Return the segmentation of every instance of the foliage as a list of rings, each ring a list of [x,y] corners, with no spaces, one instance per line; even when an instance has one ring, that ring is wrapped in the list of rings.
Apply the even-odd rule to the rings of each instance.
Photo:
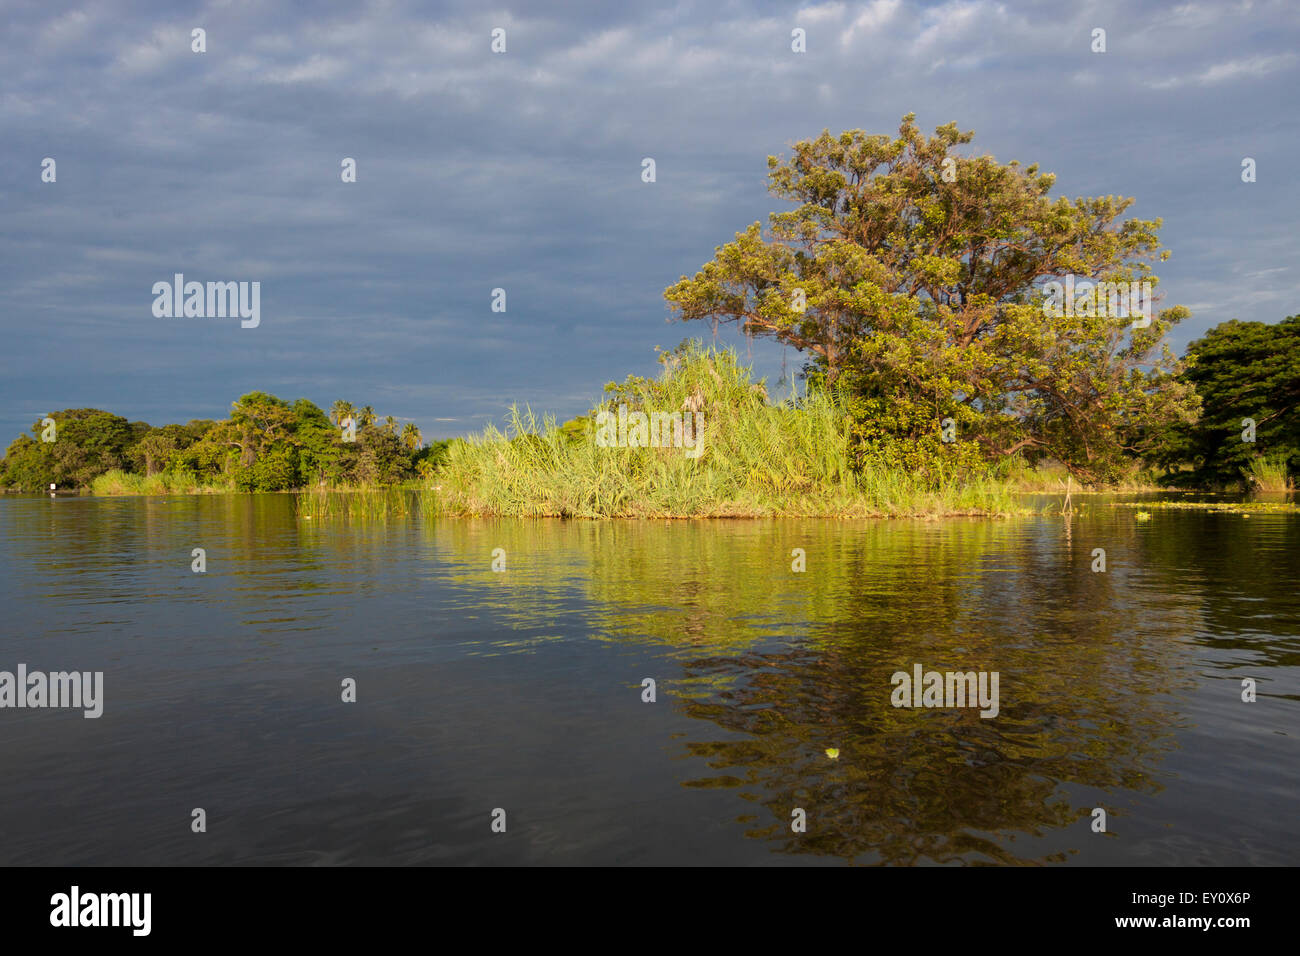
[[[392,430],[371,425],[360,430],[354,447],[356,453],[350,473],[353,479],[364,484],[394,484],[408,479],[413,473],[410,450]]]
[[[1043,284],[1070,275],[1094,281],[1158,283],[1147,261],[1168,256],[1158,248],[1159,220],[1118,220],[1133,200],[1114,198],[1049,199],[1054,177],[1030,167],[952,153],[974,137],[949,123],[926,140],[908,114],[896,139],[855,130],[795,143],[793,159],[768,158],[772,194],[799,204],[793,211],[772,214],[767,236],[757,222],[723,247],[692,279],[684,276],[664,294],[681,319],[737,322],[747,335],[769,337],[805,352],[810,384],[848,393],[858,467],[870,461],[936,476],[1022,452],[1032,459],[1055,457],[1083,480],[1104,480],[1123,468],[1123,455],[1138,453],[1170,423],[1195,416],[1191,390],[1171,376],[1177,367],[1161,340],[1188,312],[1181,307],[1162,310],[1145,329],[1109,315],[1047,315]],[[944,419],[953,419],[955,441],[940,441]]]
[[[40,440],[45,427],[39,420],[31,428],[34,438],[23,435],[11,443],[0,466],[0,483],[9,488],[30,492],[43,490],[52,483],[64,488],[85,486],[97,475],[114,468],[128,468],[130,461],[129,449],[146,426],[141,423],[132,424],[124,418],[97,409],[83,408],[53,412],[49,417],[55,421],[55,439],[52,443]]]
[[[365,409],[367,424],[359,426],[354,442],[345,442],[338,422],[354,415],[363,418],[350,402],[334,402],[329,416],[306,398],[290,403],[266,392],[253,391],[234,401],[229,419],[222,421],[194,421],[155,428],[94,409],[73,409],[52,413],[56,429],[54,442],[39,441],[45,426],[37,421],[30,436],[18,436],[0,463],[0,485],[13,490],[36,492],[54,483],[63,488],[90,487],[102,494],[167,493],[182,489],[209,490],[221,488],[252,492],[278,491],[306,486],[358,484],[389,485],[408,480],[423,461],[426,474],[443,459],[447,443],[438,441],[425,448],[418,427],[410,423],[399,434],[390,415],[383,427],[376,427],[373,409]]]
[[[393,488],[352,490],[343,490],[312,488],[299,497],[296,503],[296,512],[300,517],[320,519],[334,519],[341,518],[359,520],[385,521],[391,517],[405,517],[418,507],[418,499],[414,494]]]
[[[1252,461],[1250,471],[1246,477],[1247,482],[1252,489],[1267,492],[1284,492],[1293,490],[1294,484],[1290,477],[1286,459],[1280,456],[1268,457],[1258,456]]]
[[[622,516],[768,515],[998,513],[1016,510],[1012,495],[990,481],[948,475],[924,479],[896,470],[852,469],[847,422],[842,408],[824,391],[771,403],[762,382],[753,382],[733,351],[705,350],[694,341],[660,357],[664,368],[658,380],[632,376],[622,383],[610,383],[593,414],[626,406],[628,412],[699,410],[703,423],[699,457],[691,458],[683,447],[601,447],[593,426],[582,439],[527,410],[512,407],[505,431],[490,427],[478,438],[449,445],[446,464],[437,477],[439,488],[427,492],[427,507],[456,513],[593,517]]]
[[[1291,316],[1275,324],[1230,320],[1215,327],[1190,345],[1182,379],[1200,395],[1204,410],[1198,422],[1171,431],[1155,457],[1167,466],[1186,460],[1193,465],[1192,481],[1203,486],[1258,485],[1265,479],[1274,489],[1300,474],[1300,316]],[[1243,440],[1248,418],[1255,423],[1255,441]]]
[[[200,481],[194,474],[180,470],[161,472],[148,476],[138,473],[113,469],[91,480],[90,489],[94,495],[150,495],[173,494],[201,494],[224,493],[233,490],[229,484],[213,484]]]

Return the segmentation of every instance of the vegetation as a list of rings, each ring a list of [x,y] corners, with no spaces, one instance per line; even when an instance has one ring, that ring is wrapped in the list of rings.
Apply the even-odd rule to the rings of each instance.
[[[949,123],[927,140],[905,115],[897,139],[856,130],[795,144],[793,159],[768,158],[771,192],[799,206],[771,216],[767,236],[756,222],[724,247],[692,279],[684,276],[664,294],[682,319],[736,322],[747,335],[771,337],[804,352],[809,380],[835,390],[852,416],[855,458],[864,465],[939,476],[1020,454],[1028,460],[1056,459],[1082,481],[1113,480],[1167,427],[1195,418],[1195,398],[1162,342],[1169,329],[1189,314],[1182,306],[1161,310],[1143,328],[1082,296],[1077,308],[1049,310],[1046,283],[1074,276],[1090,282],[1159,284],[1148,262],[1168,256],[1158,245],[1159,220],[1120,219],[1130,198],[1048,199],[1055,177],[1029,167],[951,152],[974,137]]]
[[[304,514],[381,517],[409,513],[407,500],[386,494],[367,503],[319,490],[343,487],[389,489],[418,479],[424,489],[422,509],[471,514],[597,516],[980,514],[1016,511],[1015,492],[1165,486],[1286,492],[1300,474],[1300,315],[1275,323],[1228,321],[1213,328],[1177,362],[1165,343],[1166,333],[1189,314],[1182,306],[1154,310],[1160,220],[1123,219],[1131,198],[1049,198],[1055,177],[1028,166],[954,152],[974,139],[951,123],[923,137],[909,113],[894,137],[852,131],[797,142],[790,158],[768,157],[770,190],[795,206],[741,232],[696,273],[666,288],[665,299],[682,321],[735,322],[746,333],[790,345],[803,354],[804,393],[773,401],[730,351],[707,351],[692,341],[663,356],[661,377],[610,383],[591,414],[560,424],[513,406],[504,429],[426,447],[416,426],[339,399],[326,413],[312,403],[253,391],[236,400],[227,419],[152,427],[95,409],[56,411],[53,442],[40,422],[12,443],[0,467],[0,485],[33,492],[53,483],[107,494],[317,488],[303,503]],[[602,415],[675,415],[676,442],[625,434],[610,448]]]
[[[1183,380],[1197,391],[1205,408],[1199,419],[1169,432],[1152,457],[1167,466],[1186,462],[1193,472],[1182,480],[1200,487],[1246,486],[1267,490],[1285,490],[1300,472],[1300,316],[1291,316],[1274,325],[1233,320],[1220,324],[1189,346]]]
[[[1245,478],[1246,483],[1255,490],[1266,492],[1281,492],[1293,490],[1294,486],[1289,474],[1287,460],[1279,455],[1269,458],[1258,456],[1252,460],[1250,470]]]
[[[93,494],[102,496],[125,495],[200,494],[229,493],[232,489],[229,484],[201,483],[192,476],[180,471],[163,471],[150,475],[114,469],[92,479],[90,489]]]
[[[753,382],[733,351],[705,350],[693,341],[660,356],[664,369],[658,380],[635,377],[605,386],[605,398],[586,420],[558,428],[553,419],[538,420],[531,411],[512,408],[505,431],[491,427],[481,436],[451,446],[428,505],[458,513],[519,515],[676,517],[698,515],[895,515],[1004,513],[1019,509],[1009,488],[990,477],[960,474],[918,476],[899,469],[853,467],[848,418],[831,393],[822,391],[769,403],[764,384]],[[690,457],[686,447],[601,447],[592,434],[599,411],[615,412],[621,404],[629,411],[699,411],[703,422],[698,457]]]
[[[1141,502],[1113,502],[1112,506],[1118,508],[1132,508],[1137,507],[1161,510],[1182,510],[1247,515],[1251,513],[1276,514],[1300,514],[1300,503],[1288,501],[1143,501]],[[1151,514],[1141,510],[1136,516],[1140,520],[1149,520]]]
[[[417,426],[409,423],[399,432],[392,415],[380,426],[369,406],[355,412],[349,402],[334,402],[331,418],[306,398],[290,403],[264,392],[250,392],[233,403],[229,419],[172,424],[156,428],[95,409],[72,409],[52,413],[53,428],[37,421],[31,431],[11,443],[0,466],[0,486],[19,491],[39,491],[53,484],[61,488],[89,488],[97,494],[149,494],[230,491],[277,491],[310,486],[392,485],[430,474],[446,452],[447,441],[425,445]]]
[[[300,516],[310,518],[336,518],[385,521],[391,518],[404,517],[414,512],[419,507],[419,500],[415,493],[391,487],[373,487],[354,489],[313,488],[304,492],[297,500],[297,512]]]
[[[34,438],[23,435],[11,443],[0,466],[0,485],[26,491],[40,491],[53,483],[62,486],[86,486],[97,476],[111,470],[131,468],[131,449],[149,431],[145,423],[130,423],[125,419],[97,409],[69,409],[51,414],[59,441],[42,441],[41,436],[50,432],[41,421],[32,426]]]

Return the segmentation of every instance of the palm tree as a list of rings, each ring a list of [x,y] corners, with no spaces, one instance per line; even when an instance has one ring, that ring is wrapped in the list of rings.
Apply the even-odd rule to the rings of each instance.
[[[350,417],[355,413],[355,409],[351,403],[341,399],[336,401],[331,405],[330,414],[330,418],[333,423],[340,425],[345,419]]]
[[[420,429],[412,422],[403,426],[401,433],[401,439],[405,445],[412,450],[417,450],[422,447],[422,435]]]
[[[376,414],[372,406],[366,405],[356,412],[357,424],[364,428],[374,423],[376,419]]]
[[[394,416],[388,415],[385,419],[384,429],[391,433],[396,433],[397,420]]]

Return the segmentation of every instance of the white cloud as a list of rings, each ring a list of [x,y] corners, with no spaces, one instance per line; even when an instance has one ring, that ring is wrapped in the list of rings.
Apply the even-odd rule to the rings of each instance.
[[[900,7],[900,0],[872,0],[845,30],[841,38],[841,46],[846,48],[851,45],[855,36],[861,33],[869,34],[879,29],[892,20]]]
[[[286,68],[267,70],[266,77],[269,82],[285,83],[319,82],[339,76],[347,69],[347,63],[334,57],[313,54],[308,60]]]
[[[1296,54],[1288,52],[1283,54],[1259,55],[1218,63],[1199,73],[1171,77],[1161,80],[1149,82],[1148,86],[1155,89],[1174,89],[1189,85],[1208,86],[1237,79],[1262,77],[1293,65],[1297,59]]]
[[[56,47],[77,42],[88,37],[97,19],[83,9],[77,9],[64,14],[50,21],[40,30],[39,40],[42,45]]]
[[[1199,76],[1200,82],[1207,85],[1242,76],[1260,77],[1291,65],[1296,61],[1296,55],[1292,53],[1267,56],[1255,56],[1244,59],[1230,61],[1213,66]]]
[[[154,30],[149,40],[133,45],[119,55],[115,64],[118,69],[129,74],[147,73],[156,71],[166,64],[184,57],[207,55],[192,53],[190,30],[179,27],[162,27]]]

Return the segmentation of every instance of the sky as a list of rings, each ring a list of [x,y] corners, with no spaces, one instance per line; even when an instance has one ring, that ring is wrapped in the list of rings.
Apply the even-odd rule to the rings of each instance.
[[[538,3],[505,8],[483,3],[0,2],[0,448],[53,409],[95,407],[154,424],[225,417],[237,396],[255,389],[328,407],[338,397],[419,425],[428,439],[478,432],[515,402],[563,420],[590,409],[606,382],[658,372],[654,349],[716,335],[707,324],[673,322],[662,291],[699,268],[737,232],[790,204],[768,194],[766,158],[826,129],[891,134],[911,111],[924,132],[953,121],[976,137],[958,152],[1032,163],[1058,175],[1054,195],[1135,197],[1129,216],[1163,219],[1162,305],[1183,304],[1194,313],[1171,337],[1174,350],[1230,318],[1275,322],[1300,310],[1296,241],[1300,3],[1284,2],[938,3]],[[188,280],[260,282],[260,324],[245,329],[237,318],[156,318],[153,285],[179,272]],[[722,328],[716,343],[734,346],[770,384],[803,365],[799,353]],[[343,182],[343,159],[356,160],[356,182]],[[807,52],[792,51],[792,30],[803,29]],[[655,159],[655,182],[642,182],[644,158]],[[1242,182],[1243,159],[1255,160],[1255,182]],[[492,311],[493,289],[505,289],[505,312]],[[1094,29],[1105,30],[1105,52],[1094,52]],[[491,49],[496,29],[504,30],[505,53]],[[195,28],[204,30],[204,52],[193,51]]]

